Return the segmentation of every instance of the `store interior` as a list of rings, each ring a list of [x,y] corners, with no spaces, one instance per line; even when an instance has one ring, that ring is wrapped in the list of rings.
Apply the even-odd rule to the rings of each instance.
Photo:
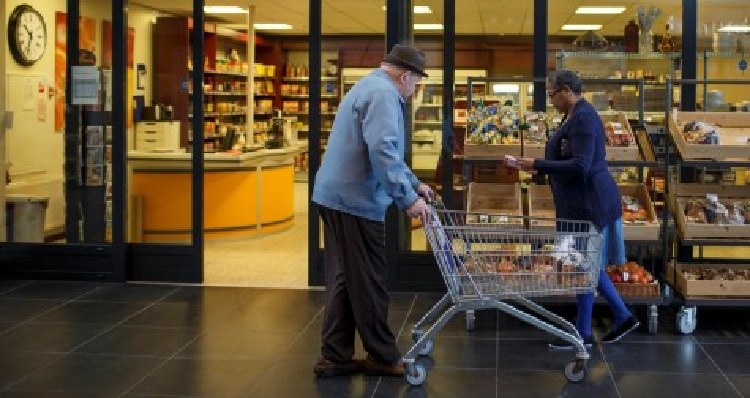
[[[279,1],[206,1],[206,5],[239,7],[240,11],[206,9],[203,115],[204,149],[206,156],[206,233],[204,281],[209,285],[303,288],[308,287],[308,201],[309,75],[307,43],[308,25],[308,0]],[[130,35],[128,70],[129,121],[128,136],[128,242],[183,244],[190,231],[189,162],[193,133],[194,100],[191,73],[192,0],[150,2],[131,0],[127,9]],[[34,195],[47,198],[42,241],[61,243],[99,243],[111,240],[111,193],[110,130],[94,126],[84,132],[87,144],[81,184],[104,199],[92,216],[81,216],[78,229],[64,223],[69,212],[63,188],[63,155],[64,97],[51,93],[64,91],[59,73],[64,40],[65,0],[47,0],[34,3],[47,20],[50,39],[47,55],[30,69],[8,62],[6,91],[25,90],[32,85],[48,89],[31,102],[8,94],[8,107],[19,111],[6,135],[9,195]],[[548,69],[567,68],[579,71],[584,78],[643,78],[656,86],[644,91],[644,120],[647,133],[664,121],[665,80],[680,77],[679,51],[682,32],[682,0],[623,2],[578,0],[568,2],[550,1]],[[524,117],[532,108],[533,2],[462,0],[456,10],[456,58],[453,131],[459,151],[473,151],[466,124],[467,95],[492,103],[512,103],[512,112]],[[321,79],[321,144],[324,149],[340,99],[357,80],[378,64],[384,55],[385,11],[381,1],[330,0],[323,3],[323,45]],[[442,147],[442,58],[443,0],[414,1],[414,41],[427,52],[430,77],[422,82],[411,104],[412,148],[409,161],[419,177],[439,188],[439,157]],[[744,79],[746,73],[737,65],[750,47],[750,33],[725,27],[746,26],[750,6],[741,1],[698,1],[698,74],[699,78]],[[81,0],[82,48],[91,50],[106,86],[108,58],[111,65],[110,5],[98,0]],[[586,97],[605,112],[616,110],[631,118],[638,114],[635,87],[590,86]],[[742,85],[719,86],[698,86],[698,107],[747,110],[750,98]],[[645,56],[642,51],[628,52],[627,28],[631,20],[652,25],[651,48]],[[521,182],[526,176],[508,176],[498,169],[477,167],[470,172],[475,182]],[[649,168],[623,166],[614,171],[624,182],[648,183]],[[694,247],[702,255],[750,257],[748,248]],[[704,175],[696,178],[729,179],[743,186],[748,173],[741,167]],[[422,251],[428,249],[422,231],[408,226],[407,250]],[[457,200],[471,205],[458,162],[454,166]],[[580,7],[596,5],[618,8],[610,14],[576,12]],[[469,87],[469,77],[495,79]],[[526,190],[512,193],[518,203],[528,195]],[[19,132],[28,130],[41,132],[30,137]],[[7,1],[9,10],[21,2]],[[679,86],[671,93],[679,99]]]

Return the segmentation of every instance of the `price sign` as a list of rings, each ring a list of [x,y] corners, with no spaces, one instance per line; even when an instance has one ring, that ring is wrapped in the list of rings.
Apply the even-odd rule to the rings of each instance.
[[[747,70],[748,64],[746,60],[744,59],[743,59],[738,62],[738,66],[739,70],[743,72],[744,75],[744,71]]]

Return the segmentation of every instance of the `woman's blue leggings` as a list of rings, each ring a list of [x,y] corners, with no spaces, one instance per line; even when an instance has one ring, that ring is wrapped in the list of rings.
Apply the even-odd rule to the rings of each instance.
[[[600,230],[602,237],[602,259],[599,274],[597,290],[607,302],[614,314],[614,325],[618,325],[628,319],[631,315],[605,271],[606,265],[623,265],[626,261],[621,217]],[[594,300],[594,293],[577,294],[577,313],[576,327],[582,337],[586,338],[592,336],[592,316]]]

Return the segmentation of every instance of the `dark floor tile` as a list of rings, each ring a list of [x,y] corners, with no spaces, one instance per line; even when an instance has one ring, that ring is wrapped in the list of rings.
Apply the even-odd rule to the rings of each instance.
[[[624,344],[612,344],[603,346],[604,352],[613,372],[645,372],[690,373],[717,373],[718,369],[698,345],[690,342],[680,343]]]
[[[693,334],[697,341],[704,343],[731,343],[750,344],[750,315],[743,307],[733,308],[699,307],[697,313],[697,322],[696,329]]]
[[[33,281],[21,280],[0,280],[0,296],[26,285],[34,283]]]
[[[294,332],[299,332],[309,324],[321,311],[323,307],[301,306],[292,306],[272,308],[253,306],[251,302],[246,305],[244,304],[227,313],[222,322],[214,327],[222,329],[228,328],[240,330],[273,333],[277,331]]]
[[[184,286],[180,287],[174,292],[165,297],[161,302],[166,303],[177,303],[212,307],[217,305],[232,308],[241,303],[245,302],[256,294],[256,289],[236,287],[219,287],[201,286],[198,285],[194,286]]]
[[[15,299],[0,298],[0,321],[6,321],[19,322],[27,320],[64,303],[64,301],[58,300]]]
[[[129,392],[127,396],[157,395],[195,396],[208,397],[249,397],[253,387],[257,382],[268,370],[271,364],[255,360],[178,359],[172,359],[156,370]],[[297,382],[292,379],[286,379],[285,383],[296,384]]]
[[[550,350],[547,341],[533,340],[499,340],[497,353],[498,363],[498,368],[503,371],[536,370],[562,371],[565,365],[573,359],[576,354],[572,351],[568,351]],[[597,346],[595,345],[588,352],[590,356],[588,363],[589,374],[594,375],[598,378],[601,374],[607,371],[606,365],[602,359],[601,355]]]
[[[83,393],[79,391],[71,392],[36,391],[20,390],[10,390],[8,391],[0,392],[0,398],[101,398],[101,393]]]
[[[220,305],[204,306],[196,305],[189,305],[185,303],[175,302],[176,303],[153,304],[124,323],[129,326],[179,327],[190,328],[205,328],[219,323],[226,319],[227,314],[233,309],[227,308]],[[263,322],[260,318],[257,322]]]
[[[104,324],[113,325],[124,321],[145,308],[145,304],[139,303],[88,302],[69,302],[59,307],[36,318],[31,322],[38,323],[56,323],[79,324]]]
[[[17,325],[17,323],[15,322],[7,322],[4,321],[0,322],[0,336],[6,331]]]
[[[192,342],[177,354],[177,358],[237,359],[254,359],[268,361],[276,361],[287,352],[295,338],[295,334],[289,331],[281,330],[276,333],[266,333],[226,328],[206,332],[196,340]]]
[[[461,397],[484,398],[496,397],[496,370],[474,369],[438,368],[428,370],[426,382],[420,386],[411,386],[401,377],[383,377],[375,392],[374,397],[382,398],[401,397],[408,397],[421,398],[425,397],[436,398],[444,397],[448,398]]]
[[[439,335],[453,337],[472,336],[478,338],[497,338],[498,313],[494,309],[475,311],[474,329],[470,331],[467,328],[467,320],[465,312],[459,312],[454,315],[439,332]],[[412,329],[421,318],[426,314],[427,310],[420,312],[411,312],[407,321],[405,332],[411,334]],[[425,333],[432,324],[431,322],[422,328]],[[445,313],[444,310],[441,314]]]
[[[278,362],[261,378],[248,396],[260,398],[295,397],[316,397],[323,398],[334,397],[338,398],[355,397],[371,397],[377,383],[377,378],[360,375],[343,376],[330,378],[317,378],[313,373],[313,361],[304,360]],[[398,379],[403,381],[403,377]]]
[[[75,355],[67,355],[26,379],[17,384],[13,385],[14,389],[42,392],[79,392],[85,394],[98,394],[103,397],[112,397],[122,393],[162,362],[163,360],[154,358]]]
[[[678,373],[664,374],[633,372],[621,373],[615,372],[613,376],[617,385],[621,398],[659,398],[664,397],[701,398],[705,397],[718,398],[728,397],[737,398],[738,394],[727,382],[725,377],[718,375]]]
[[[498,376],[498,397],[528,398],[545,397],[577,397],[586,398],[595,397],[599,398],[618,397],[615,385],[608,372],[590,372],[582,383],[569,383],[565,377],[562,368],[557,371],[532,371],[500,370]]]
[[[177,291],[179,287],[163,285],[131,284],[127,283],[113,283],[101,286],[100,288],[83,297],[78,301],[94,301],[117,302],[150,303],[170,294]]]
[[[12,329],[0,335],[0,352],[36,352],[55,353],[68,352],[98,335],[109,327],[104,325],[61,324],[28,323]]]
[[[702,346],[708,354],[716,363],[725,374],[735,374],[750,375],[750,363],[747,358],[750,358],[750,345],[724,344],[704,344]]]
[[[389,311],[409,311],[412,307],[415,300],[416,293],[392,292],[389,296]]]
[[[38,299],[59,300],[70,300],[91,292],[103,285],[94,283],[82,282],[59,282],[37,281],[30,284],[25,285],[11,291],[3,295],[3,298]]]
[[[438,336],[434,343],[434,347],[432,352],[429,357],[430,362],[433,366],[438,367],[488,369],[494,369],[496,365],[497,341],[493,339],[477,339],[469,336],[459,337]],[[403,355],[406,354],[408,350],[413,344],[410,336],[403,336],[399,341],[399,347]]]
[[[737,391],[745,397],[750,397],[750,376],[740,375],[728,375],[729,380],[733,384]]]
[[[199,330],[192,328],[159,328],[128,326],[118,326],[77,349],[75,353],[91,354],[151,356],[162,357],[169,357],[197,337]]]
[[[246,295],[245,299],[241,301],[240,305],[248,305],[254,308],[267,309],[273,310],[290,306],[301,308],[321,309],[325,302],[325,292],[317,290],[297,289],[271,289],[249,288],[242,288]]]
[[[60,357],[60,354],[6,352],[0,355],[0,390],[18,381],[41,368]]]

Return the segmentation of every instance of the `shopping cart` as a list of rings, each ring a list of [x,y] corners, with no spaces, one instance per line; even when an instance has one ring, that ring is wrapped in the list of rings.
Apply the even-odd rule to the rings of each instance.
[[[454,315],[461,312],[492,308],[500,310],[551,334],[570,342],[575,347],[575,356],[564,368],[565,377],[572,382],[580,382],[586,377],[586,365],[589,355],[576,328],[570,322],[526,298],[555,295],[569,295],[592,291],[596,288],[600,266],[601,237],[591,223],[558,219],[547,219],[461,211],[446,210],[438,198],[432,205],[423,223],[427,241],[433,252],[448,291],[424,316],[413,328],[412,335],[414,344],[403,358],[406,369],[406,381],[412,385],[420,385],[426,380],[427,369],[415,361],[417,355],[429,355],[433,348],[436,335]]]

